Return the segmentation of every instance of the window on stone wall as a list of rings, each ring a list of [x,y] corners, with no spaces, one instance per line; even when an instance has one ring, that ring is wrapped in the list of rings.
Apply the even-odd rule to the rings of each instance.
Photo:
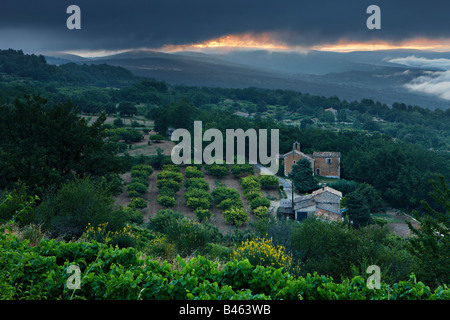
[[[332,163],[332,159],[330,158],[326,158],[326,162],[327,164],[331,164]]]

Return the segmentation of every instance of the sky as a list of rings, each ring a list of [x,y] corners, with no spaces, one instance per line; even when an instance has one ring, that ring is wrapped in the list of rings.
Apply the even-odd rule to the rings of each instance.
[[[291,0],[129,0],[0,0],[0,49],[21,49],[27,53],[52,52],[56,51],[78,53],[86,56],[107,54],[133,49],[146,48],[166,51],[223,49],[234,50],[249,48],[258,48],[270,50],[290,50],[304,52],[311,50],[344,51],[400,48],[450,51],[450,1],[440,0],[319,0],[313,1]],[[69,30],[66,26],[67,15],[66,10],[69,5],[78,5],[81,10],[81,30]],[[381,8],[381,30],[369,30],[366,26],[366,20],[371,15],[366,13],[367,7],[374,4]]]

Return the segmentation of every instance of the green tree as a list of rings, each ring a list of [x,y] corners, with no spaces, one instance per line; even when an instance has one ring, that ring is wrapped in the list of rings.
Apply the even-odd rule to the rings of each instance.
[[[116,118],[115,120],[114,118],[113,125],[116,127],[120,128],[124,126],[124,123],[122,119],[120,118]]]
[[[323,122],[331,123],[335,122],[335,117],[333,113],[329,111],[327,111],[322,114],[321,115],[319,118],[320,121]]]
[[[310,192],[318,188],[318,181],[313,175],[310,162],[306,159],[299,160],[294,166],[293,164],[292,170],[289,176],[292,180],[294,188],[298,190],[299,192],[304,193]]]
[[[345,197],[344,201],[344,205],[347,209],[346,214],[350,222],[355,228],[359,228],[366,225],[370,223],[370,208],[364,195],[358,192],[359,191],[355,191],[350,193]]]
[[[117,144],[106,141],[103,125],[106,117],[103,113],[91,126],[86,120],[78,115],[78,109],[70,102],[50,106],[47,101],[39,96],[26,96],[23,100],[16,99],[12,106],[0,106],[0,188],[11,187],[16,181],[21,180],[26,183],[31,193],[40,195],[50,185],[61,186],[66,180],[72,180],[77,176],[101,176],[111,173],[123,172],[124,168],[124,162],[116,156]]]
[[[131,102],[121,102],[117,108],[117,110],[121,116],[129,116],[129,117],[134,115],[137,114],[138,111],[135,105]]]
[[[160,107],[152,111],[152,119],[154,119],[155,125],[154,130],[161,134],[165,134],[170,126],[177,128],[183,128],[189,130],[193,129],[193,121],[197,113],[197,110],[194,105],[187,100],[183,98],[166,106]]]
[[[410,238],[409,246],[410,252],[418,258],[420,270],[418,273],[423,280],[431,285],[436,286],[450,283],[450,272],[449,268],[450,262],[450,190],[442,174],[437,181],[433,181],[434,190],[431,194],[432,197],[441,208],[437,210],[431,206],[428,202],[422,201],[425,210],[422,214],[416,211],[415,216],[419,223],[419,228],[415,228],[409,222],[409,228],[415,236]]]
[[[365,183],[361,183],[355,191],[363,196],[367,203],[369,210],[371,213],[375,213],[380,210],[382,203],[382,199],[379,192],[369,184]]]
[[[118,230],[122,228],[127,221],[127,217],[113,208],[113,199],[108,192],[102,189],[99,183],[86,178],[69,182],[63,185],[56,193],[47,195],[43,198],[43,202],[35,208],[36,224],[42,224],[53,237],[63,237],[68,240],[74,237],[79,237],[85,230],[89,223],[92,225],[99,225],[108,222],[108,227],[112,230]]]
[[[349,275],[351,263],[357,261],[355,257],[355,248],[358,242],[353,233],[349,232],[342,224],[330,223],[314,218],[309,218],[296,225],[292,231],[291,239],[293,248],[300,263],[300,268],[303,274],[316,272],[338,278],[344,275]]]

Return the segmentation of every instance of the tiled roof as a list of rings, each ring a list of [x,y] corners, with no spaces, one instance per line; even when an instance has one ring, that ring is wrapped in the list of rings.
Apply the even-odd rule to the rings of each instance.
[[[304,157],[308,159],[313,160],[313,158],[308,155],[301,152],[297,150],[293,150],[283,155],[282,158],[284,158],[288,156],[293,153],[294,153],[302,157]]]
[[[329,192],[334,194],[340,197],[342,197],[342,192],[339,191],[335,189],[326,186],[324,187],[314,191],[312,194],[315,195],[319,194],[323,192]]]
[[[340,158],[340,152],[314,152],[313,155],[314,159],[315,157],[322,158]]]

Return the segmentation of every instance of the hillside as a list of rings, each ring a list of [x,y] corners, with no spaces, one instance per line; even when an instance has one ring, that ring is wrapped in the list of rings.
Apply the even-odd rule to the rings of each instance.
[[[103,87],[119,87],[130,84],[138,80],[128,71],[119,67],[115,67],[103,64],[97,65],[79,65],[72,62],[58,66],[48,64],[45,57],[41,55],[26,55],[21,51],[16,51],[11,50],[0,50],[0,73],[9,76],[30,79],[49,83],[54,82],[72,86],[81,85],[85,85]]]
[[[204,54],[185,52],[171,54],[167,53],[147,51],[133,51],[106,57],[93,59],[85,63],[99,64],[103,63],[126,68],[136,75],[155,79],[178,85],[235,88],[257,87],[271,89],[293,90],[314,95],[330,97],[337,96],[348,101],[370,99],[391,105],[395,102],[401,102],[433,109],[438,108],[449,109],[449,101],[430,95],[408,90],[405,85],[429,71],[404,66],[385,61],[390,58],[419,54],[428,58],[427,52],[405,51],[394,51],[380,52],[375,55],[368,53],[330,53],[312,52],[307,55],[299,54],[270,53],[263,51],[223,54]]]
[[[0,87],[0,256],[0,284],[7,299],[69,299],[73,298],[126,299],[195,299],[244,298],[248,299],[389,298],[447,299],[448,266],[448,187],[444,180],[450,179],[450,165],[447,140],[450,111],[432,110],[398,102],[390,106],[368,99],[349,102],[336,97],[315,96],[290,90],[272,90],[257,88],[224,88],[177,86],[154,80],[138,78],[120,67],[76,65],[50,66],[40,57],[7,51],[12,58],[3,60]],[[279,154],[291,151],[294,142],[299,142],[303,152],[328,151],[341,153],[341,179],[319,179],[344,194],[342,223],[333,223],[312,217],[299,222],[278,218],[275,204],[284,195],[275,176],[262,176],[249,164],[194,164],[174,165],[170,156],[173,144],[167,137],[168,128],[186,128],[192,136],[194,121],[201,121],[204,128],[215,128],[225,136],[227,129],[279,129]],[[398,237],[391,226],[398,221],[389,208],[414,214],[421,228],[412,228]],[[364,285],[369,265],[378,265],[383,271],[382,291],[371,291]],[[83,273],[81,291],[70,291],[65,284],[69,264],[79,266]],[[107,77],[110,83],[133,82],[119,87],[104,87]],[[34,63],[44,78],[33,72]],[[286,289],[272,289],[274,283]]]

